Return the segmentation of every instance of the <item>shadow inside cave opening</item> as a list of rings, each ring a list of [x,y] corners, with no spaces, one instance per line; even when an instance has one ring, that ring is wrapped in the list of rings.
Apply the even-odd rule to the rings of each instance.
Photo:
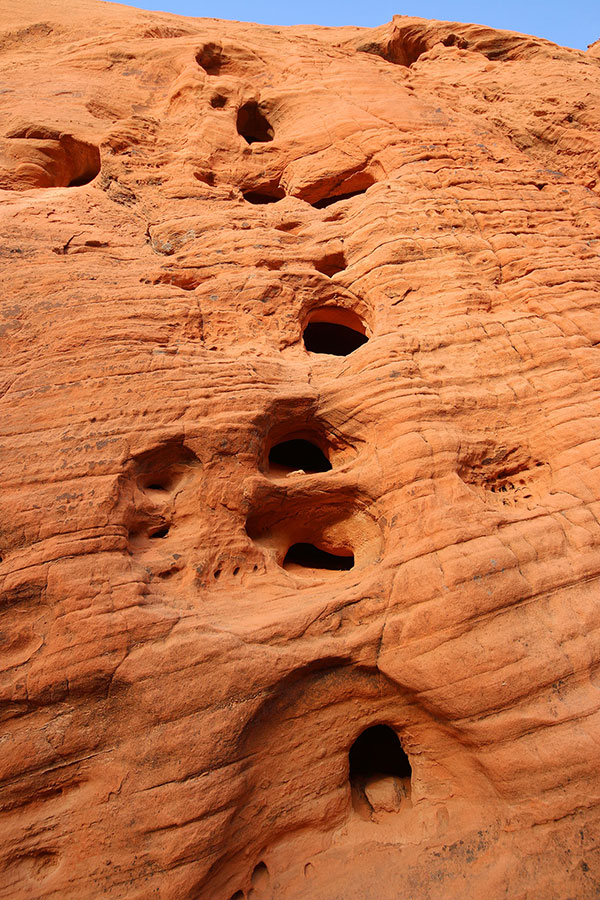
[[[412,767],[397,735],[393,729],[384,724],[378,724],[368,728],[360,734],[351,747],[349,753],[349,775],[353,808],[362,818],[369,819],[377,818],[381,813],[393,813],[410,804]]]
[[[332,469],[332,465],[321,448],[315,442],[302,438],[290,438],[273,445],[269,453],[269,466],[271,471],[288,473],[297,470],[309,473],[325,472]]]

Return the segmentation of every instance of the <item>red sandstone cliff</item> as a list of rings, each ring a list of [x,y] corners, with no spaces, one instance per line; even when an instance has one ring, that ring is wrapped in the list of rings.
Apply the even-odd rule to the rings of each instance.
[[[399,18],[378,29],[279,28],[152,14],[102,2],[2,4],[0,186],[2,230],[0,576],[1,591],[0,896],[4,900],[272,900],[443,900],[519,898],[590,900],[599,896],[600,626],[600,56],[477,26]]]

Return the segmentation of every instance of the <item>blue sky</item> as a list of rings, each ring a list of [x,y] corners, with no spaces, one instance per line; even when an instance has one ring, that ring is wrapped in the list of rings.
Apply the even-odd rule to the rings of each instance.
[[[468,0],[392,0],[366,0],[360,3],[355,0],[298,0],[286,3],[278,0],[177,0],[140,0],[125,5],[151,10],[161,10],[190,16],[209,17],[283,25],[310,23],[326,25],[350,25],[373,26],[389,21],[394,13],[449,20],[479,23],[541,36],[564,45],[584,49],[600,37],[600,0],[489,0],[485,3]]]

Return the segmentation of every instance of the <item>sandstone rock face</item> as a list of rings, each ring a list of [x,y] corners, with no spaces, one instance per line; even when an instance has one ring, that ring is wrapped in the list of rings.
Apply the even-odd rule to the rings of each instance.
[[[0,168],[3,286],[1,313],[1,586],[0,897],[12,900],[243,900],[459,900],[472,897],[578,900],[599,897],[600,705],[600,56],[486,28],[398,17],[379,29],[276,28],[154,14],[102,3],[24,2],[3,5]]]

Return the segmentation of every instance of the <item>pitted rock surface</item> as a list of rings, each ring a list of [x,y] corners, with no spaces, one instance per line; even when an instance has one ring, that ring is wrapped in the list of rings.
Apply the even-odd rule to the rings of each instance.
[[[4,900],[261,900],[460,900],[467,897],[597,898],[599,894],[600,709],[600,56],[489,28],[400,17],[380,28],[281,28],[170,16],[99,2],[2,4],[0,179],[2,228],[0,578],[1,591],[0,896]]]

